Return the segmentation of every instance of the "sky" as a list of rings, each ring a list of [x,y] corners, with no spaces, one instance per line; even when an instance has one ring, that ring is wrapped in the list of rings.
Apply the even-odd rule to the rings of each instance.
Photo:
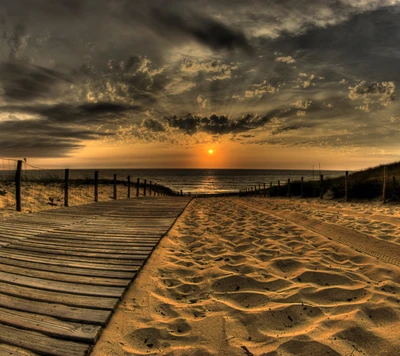
[[[0,157],[26,159],[29,163],[44,167],[93,168],[275,168],[310,169],[317,164],[326,169],[357,169],[400,160],[400,106],[396,93],[400,78],[400,0],[59,0],[0,0]]]

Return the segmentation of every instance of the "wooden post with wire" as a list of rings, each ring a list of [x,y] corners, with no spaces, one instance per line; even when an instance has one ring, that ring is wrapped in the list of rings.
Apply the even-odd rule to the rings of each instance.
[[[94,178],[94,201],[97,202],[98,202],[98,182],[99,172],[97,171],[95,171]]]
[[[152,181],[150,181],[149,184],[149,196],[153,195],[152,194]]]
[[[116,201],[117,197],[117,174],[114,174],[113,187],[113,199],[115,199]]]
[[[383,184],[382,199],[382,203],[386,203],[386,197],[387,181],[387,167],[388,166],[384,165],[383,178]]]
[[[127,186],[128,190],[127,194],[127,198],[130,198],[131,196],[131,184],[130,175],[128,175],[127,180]]]
[[[392,196],[395,197],[396,193],[396,180],[395,175],[393,175],[392,180]]]
[[[69,169],[65,169],[64,187],[64,206],[67,207],[69,206]]]
[[[137,178],[136,191],[136,197],[139,197],[139,190],[140,182],[140,178]]]
[[[17,166],[15,178],[15,183],[16,191],[15,189],[16,207],[16,211],[20,211],[19,212],[22,210],[21,201],[21,182],[22,164],[22,160],[18,160],[17,162]]]
[[[348,171],[346,171],[345,174],[345,196],[344,201],[347,202],[348,202]]]
[[[146,191],[147,187],[146,189],[147,180],[145,178],[144,183],[144,187],[143,196],[146,196]]]
[[[263,183],[264,193],[264,197],[266,197],[266,183]]]
[[[320,199],[324,198],[323,197],[323,176],[321,173],[320,178]]]
[[[301,192],[300,197],[303,198],[304,198],[304,177],[301,177]]]

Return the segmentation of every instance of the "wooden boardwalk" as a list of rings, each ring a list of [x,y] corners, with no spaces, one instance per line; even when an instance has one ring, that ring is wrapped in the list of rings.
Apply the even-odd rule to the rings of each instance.
[[[40,212],[0,220],[0,355],[47,355],[76,356],[89,354],[102,329],[106,325],[124,293],[161,238],[166,233],[189,202],[189,198],[177,197],[149,197],[114,201]]]

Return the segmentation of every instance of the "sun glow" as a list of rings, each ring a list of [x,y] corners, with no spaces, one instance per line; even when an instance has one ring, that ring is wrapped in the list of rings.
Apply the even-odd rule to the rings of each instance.
[[[209,149],[208,152],[210,155],[214,153],[213,149]]]

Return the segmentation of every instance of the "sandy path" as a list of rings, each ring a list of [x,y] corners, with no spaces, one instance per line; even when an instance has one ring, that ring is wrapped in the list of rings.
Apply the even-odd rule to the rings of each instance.
[[[266,355],[270,356],[303,355],[380,355],[395,356],[400,348],[398,330],[400,323],[400,268],[383,262],[278,217],[250,209],[229,198],[197,199],[193,201],[158,247],[127,293],[115,315],[94,349],[93,356],[132,355],[227,355]]]
[[[235,203],[243,205],[253,210],[263,213],[276,216],[283,219],[288,220],[293,223],[306,229],[319,234],[328,238],[349,246],[360,252],[366,253],[383,261],[396,265],[400,267],[400,245],[395,243],[389,242],[382,239],[365,234],[343,226],[345,224],[337,224],[324,222],[319,219],[309,218],[308,215],[286,210],[278,210],[276,203],[268,207],[265,201],[253,200],[249,202],[237,199]]]

